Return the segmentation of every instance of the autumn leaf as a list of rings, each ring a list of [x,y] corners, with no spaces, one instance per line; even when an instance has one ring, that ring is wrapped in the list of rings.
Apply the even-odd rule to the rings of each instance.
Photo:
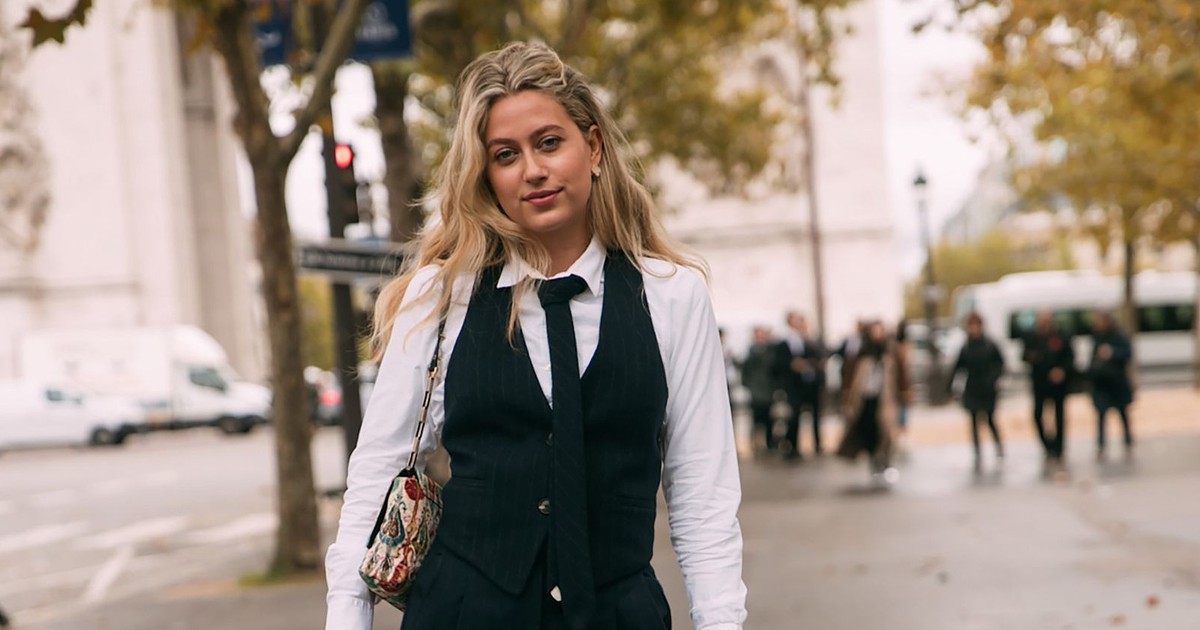
[[[29,29],[33,35],[33,46],[35,47],[52,40],[60,44],[65,41],[66,30],[73,25],[85,25],[88,14],[93,5],[93,0],[77,0],[73,8],[65,15],[59,18],[47,18],[38,8],[32,8],[23,22],[18,27]]]

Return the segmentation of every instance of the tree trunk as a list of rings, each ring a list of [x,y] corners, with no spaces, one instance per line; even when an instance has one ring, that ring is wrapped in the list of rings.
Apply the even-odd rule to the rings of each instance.
[[[1129,334],[1131,339],[1136,335],[1137,329],[1136,304],[1134,296],[1134,284],[1136,249],[1132,239],[1127,236],[1124,241],[1123,282],[1123,296],[1121,318],[1123,327]]]
[[[1124,238],[1123,289],[1122,317],[1124,329],[1128,334],[1131,346],[1132,355],[1127,366],[1127,372],[1131,383],[1136,389],[1139,379],[1137,362],[1136,341],[1138,329],[1137,306],[1134,294],[1134,280],[1136,268],[1136,247],[1132,236],[1127,233]]]
[[[376,98],[376,113],[386,165],[384,181],[388,196],[390,228],[390,240],[397,242],[407,242],[413,239],[419,231],[424,221],[424,213],[416,203],[421,191],[419,172],[419,158],[414,149],[404,117],[405,100],[408,93],[408,82],[411,72],[403,63],[373,63],[372,69]]]
[[[269,160],[266,164],[252,163],[258,212],[257,252],[263,273],[263,295],[267,310],[274,395],[272,413],[275,432],[279,525],[274,553],[269,570],[273,575],[320,568],[320,538],[313,477],[307,389],[303,377],[302,330],[291,235],[284,195],[286,166]]]
[[[287,147],[274,136],[270,127],[268,100],[259,83],[259,72],[246,3],[229,3],[216,13],[214,44],[225,65],[236,107],[235,128],[241,139],[253,172],[256,206],[256,249],[262,272],[262,291],[267,313],[273,398],[272,415],[276,447],[278,528],[275,548],[267,573],[274,575],[317,569],[321,564],[319,527],[312,470],[308,394],[303,377],[302,326],[291,236],[284,191],[288,166],[294,153]],[[311,122],[298,119],[299,127],[307,130]]]
[[[1193,385],[1196,390],[1200,390],[1200,236],[1198,236],[1195,242],[1195,246],[1196,292],[1194,297],[1192,319],[1193,345]]]

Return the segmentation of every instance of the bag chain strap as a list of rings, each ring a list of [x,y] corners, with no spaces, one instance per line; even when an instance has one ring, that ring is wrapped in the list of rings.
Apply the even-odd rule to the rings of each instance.
[[[445,335],[445,326],[448,315],[448,307],[440,315],[435,348],[427,372],[427,381],[411,453],[405,470],[415,470],[419,449],[425,427],[433,390],[440,363],[440,351]]]

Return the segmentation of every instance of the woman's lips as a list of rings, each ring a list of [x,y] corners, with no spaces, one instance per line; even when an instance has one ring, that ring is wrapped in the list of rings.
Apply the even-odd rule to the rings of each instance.
[[[561,188],[551,191],[539,191],[526,196],[525,199],[528,203],[536,207],[542,208],[550,206],[554,203],[561,192]]]

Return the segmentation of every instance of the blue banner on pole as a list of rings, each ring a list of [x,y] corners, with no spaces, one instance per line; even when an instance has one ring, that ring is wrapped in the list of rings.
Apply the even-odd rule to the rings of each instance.
[[[412,45],[407,0],[376,0],[369,5],[365,11],[356,34],[356,41],[349,58],[362,62],[397,59],[412,55]]]
[[[291,2],[286,0],[271,2],[267,18],[260,17],[254,22],[256,42],[260,51],[262,66],[267,67],[287,64],[289,54],[294,46],[292,27],[293,16]]]
[[[407,0],[374,0],[366,9],[357,30],[354,45],[348,58],[365,63],[376,61],[405,58],[412,55],[412,44]],[[263,66],[286,65],[295,43],[292,28],[293,15],[290,0],[273,0],[269,16],[255,21],[255,32]]]

